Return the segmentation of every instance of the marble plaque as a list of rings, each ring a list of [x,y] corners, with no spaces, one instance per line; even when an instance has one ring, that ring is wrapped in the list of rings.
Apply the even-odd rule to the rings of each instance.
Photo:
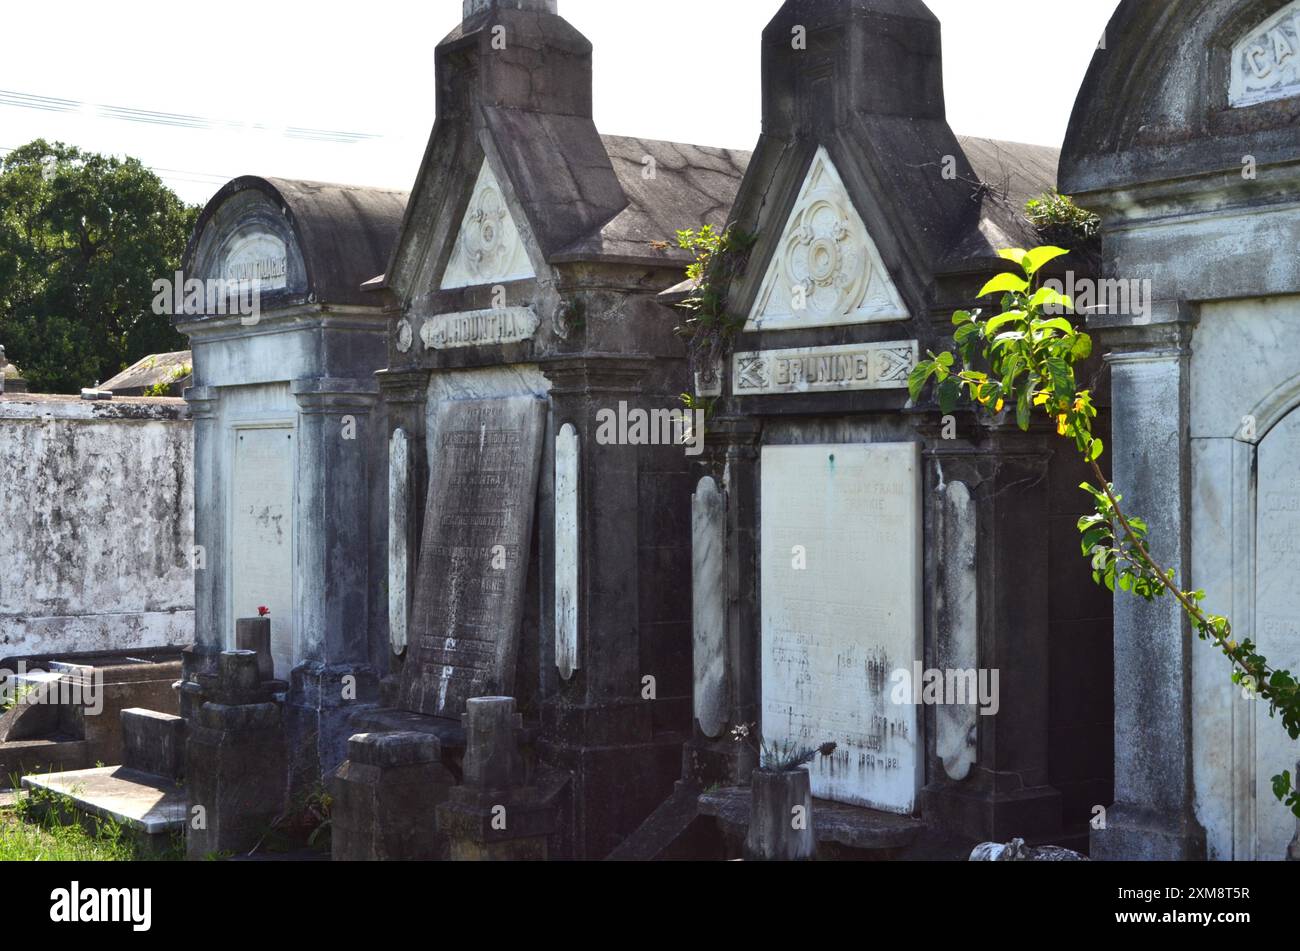
[[[693,707],[695,716],[705,736],[716,739],[721,736],[727,724],[729,700],[727,679],[726,608],[726,498],[713,477],[703,477],[692,499],[693,626]]]
[[[963,482],[951,482],[941,489],[938,507],[938,532],[941,583],[934,596],[938,616],[936,626],[936,656],[939,668],[947,670],[978,670],[978,606],[977,515],[970,489]],[[937,704],[935,711],[935,752],[949,778],[958,781],[966,779],[977,759],[979,708],[977,704]]]
[[[1264,102],[1300,96],[1300,0],[1294,1],[1250,30],[1233,48],[1229,100],[1232,107],[1242,107]]]
[[[259,607],[268,607],[271,624],[271,651],[277,679],[287,680],[294,664],[294,618],[293,557],[294,439],[291,427],[243,428],[234,430],[234,448],[230,558],[231,566],[232,618],[257,617]],[[234,632],[230,632],[232,648]]]
[[[390,439],[388,557],[389,579],[388,587],[390,644],[394,654],[405,653],[408,637],[408,604],[410,481],[410,464],[409,443],[405,431],[397,428]]]
[[[464,712],[468,698],[513,693],[545,419],[545,402],[528,395],[499,399],[450,401],[436,405],[430,415],[431,464],[429,492],[410,629],[407,660],[402,673],[400,696],[403,709],[454,718]]]
[[[540,318],[529,308],[505,307],[501,308],[451,314],[436,315],[426,319],[421,329],[421,337],[426,350],[442,350],[520,342],[531,338],[536,333]]]
[[[907,389],[907,380],[918,360],[918,344],[915,340],[895,342],[737,353],[733,359],[733,394],[738,396],[890,389]]]
[[[240,237],[232,243],[225,259],[222,276],[227,280],[232,280],[259,288],[263,293],[287,287],[288,265],[288,253],[284,241],[274,234],[255,232]]]
[[[1294,595],[1300,574],[1300,411],[1293,411],[1266,435],[1259,445],[1257,462],[1256,533],[1256,606],[1254,639],[1260,651],[1275,669],[1300,670],[1300,619],[1295,612]],[[1254,708],[1255,734],[1255,857],[1264,860],[1281,860],[1296,830],[1296,818],[1272,794],[1271,777],[1285,770],[1293,770],[1299,755],[1296,744],[1288,738],[1280,720],[1269,718],[1265,700],[1248,704]],[[1230,673],[1225,661],[1220,674],[1226,679]]]
[[[896,701],[890,675],[922,659],[920,454],[918,444],[768,446],[761,451],[761,549],[762,731],[765,741],[811,747],[834,741],[839,747],[831,758],[818,757],[810,767],[814,796],[900,814],[912,814],[923,772],[918,707]]]
[[[554,483],[555,487],[555,640],[556,664],[562,678],[568,681],[579,665],[578,645],[579,599],[579,505],[580,451],[579,435],[573,424],[565,424],[556,438]]]

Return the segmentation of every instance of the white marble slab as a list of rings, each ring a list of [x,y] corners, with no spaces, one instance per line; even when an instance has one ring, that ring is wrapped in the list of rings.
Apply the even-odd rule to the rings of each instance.
[[[294,620],[295,612],[293,573],[295,455],[296,449],[293,427],[236,428],[235,432],[231,512],[231,615],[234,619],[257,616],[259,606],[268,608],[271,621],[271,650],[277,678],[287,680],[296,661]]]
[[[555,640],[556,665],[562,678],[568,681],[579,666],[578,652],[580,536],[579,529],[580,442],[578,432],[572,424],[564,424],[556,438],[555,467]]]
[[[762,734],[768,742],[790,741],[810,748],[831,741],[840,745],[833,758],[818,758],[810,769],[815,796],[907,815],[913,811],[923,772],[917,706],[893,703],[890,676],[922,659],[920,454],[918,444],[764,446],[761,462],[761,540]]]
[[[693,638],[693,691],[694,713],[705,736],[715,738],[721,736],[727,726],[729,698],[727,687],[726,626],[726,498],[712,477],[701,478],[692,500]]]
[[[390,642],[393,652],[399,655],[405,652],[408,641],[409,603],[409,564],[410,460],[409,441],[404,430],[397,428],[390,439],[388,557],[389,579],[388,589]]]

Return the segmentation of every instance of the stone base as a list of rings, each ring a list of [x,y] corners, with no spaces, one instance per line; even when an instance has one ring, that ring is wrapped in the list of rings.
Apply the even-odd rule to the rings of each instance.
[[[448,800],[437,807],[437,824],[439,833],[447,837],[451,861],[544,861],[551,856],[550,841],[558,829],[561,797],[568,784],[568,776],[557,770],[543,770],[535,779],[534,785],[493,793],[463,786],[452,789]]]
[[[921,793],[921,812],[928,825],[953,835],[976,842],[1006,842],[1018,837],[1033,842],[1051,841],[1062,836],[1062,798],[1060,792],[1051,786],[1034,787],[1005,793],[944,784],[927,786]]]
[[[553,767],[567,771],[573,777],[573,817],[570,844],[571,854],[563,857],[584,860],[598,860],[607,857],[643,823],[670,795],[680,775],[683,739],[680,734],[663,734],[647,744],[573,748],[542,741],[539,745],[541,759]]]
[[[702,814],[699,802],[702,790],[700,786],[682,781],[676,784],[673,794],[652,813],[638,829],[607,857],[606,861],[636,861],[719,860],[725,857],[725,842],[713,819]]]
[[[735,786],[748,784],[751,772],[758,766],[758,755],[750,745],[728,738],[713,740],[698,736],[688,741],[683,747],[682,762],[682,781],[704,788],[715,786]]]
[[[287,769],[284,732],[279,705],[270,702],[229,706],[205,702],[196,720],[189,725],[186,774],[191,806],[203,808],[192,820],[187,837],[187,856],[192,859],[204,859],[214,854],[247,852],[255,848],[284,813]]]
[[[926,823],[911,817],[894,815],[814,798],[812,802],[812,826],[821,858],[832,860],[839,857],[886,859],[900,858],[918,843],[926,830]],[[751,821],[752,789],[748,785],[717,789],[700,794],[699,805],[702,815],[714,817],[720,830],[735,844],[736,852],[747,836]]]
[[[446,800],[457,780],[441,763],[441,750],[435,737],[416,733],[357,734],[349,742],[349,758],[338,770],[333,781],[332,854],[335,861],[418,861],[445,860],[448,856],[446,837],[439,834],[434,809]]]
[[[1207,859],[1205,831],[1192,816],[1180,817],[1150,809],[1117,802],[1106,811],[1106,829],[1092,831],[1089,854],[1093,860],[1108,861],[1203,861]]]
[[[289,781],[288,798],[291,803],[303,802],[331,778],[348,757],[348,740],[358,731],[351,726],[355,717],[376,706],[379,693],[379,680],[373,669],[349,665],[329,666],[309,662],[293,669],[283,711],[289,761]]]

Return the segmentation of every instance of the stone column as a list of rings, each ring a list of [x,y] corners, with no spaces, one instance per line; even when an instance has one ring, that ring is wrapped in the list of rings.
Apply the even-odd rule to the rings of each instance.
[[[426,428],[430,372],[426,370],[406,371],[385,370],[378,374],[385,418],[381,422],[381,435],[385,441],[383,477],[377,484],[385,494],[383,511],[387,512],[389,479],[387,474],[388,453],[387,442],[397,428],[406,433],[409,467],[409,508],[407,521],[408,587],[406,594],[407,619],[409,624],[414,598],[417,558],[423,534],[423,517],[429,483],[429,471],[426,441]],[[388,655],[389,664],[382,691],[385,705],[393,704],[388,694],[394,695],[406,654],[396,655],[386,637],[380,642],[372,636],[372,649],[377,654],[382,651]],[[387,563],[385,559],[382,563],[385,575],[383,589],[387,591]]]
[[[382,441],[374,416],[379,386],[371,380],[310,379],[293,382],[292,389],[299,405],[300,460],[296,517],[296,572],[299,662],[292,671],[286,711],[287,728],[290,739],[292,787],[295,794],[312,789],[345,760],[350,716],[363,705],[378,701],[378,675],[371,663],[369,646],[371,585],[370,562],[372,467]]]
[[[1049,784],[1049,598],[1048,467],[1052,456],[1049,433],[1039,429],[1027,437],[1012,424],[986,426],[971,439],[945,440],[935,427],[927,426],[927,516],[931,529],[926,551],[927,605],[926,667],[942,671],[974,669],[990,689],[996,672],[995,713],[982,714],[980,705],[942,705],[926,709],[928,781],[922,795],[924,817],[946,831],[974,840],[1004,841],[1014,836],[1051,837],[1061,832],[1061,793]],[[973,749],[959,742],[973,730],[976,742]]]
[[[1195,817],[1192,775],[1192,636],[1189,623],[1176,601],[1167,597],[1150,603],[1126,593],[1115,593],[1115,803],[1106,814],[1106,828],[1092,832],[1091,850],[1093,858],[1133,860],[1204,860],[1205,832]],[[1172,301],[1158,306],[1150,324],[1113,331],[1108,339],[1113,349],[1107,358],[1112,374],[1113,430],[1111,453],[1114,480],[1126,512],[1146,519],[1150,529],[1149,549],[1154,559],[1186,582],[1190,568],[1189,333],[1187,309]]]
[[[708,467],[724,496],[725,550],[720,553],[724,561],[723,589],[725,626],[723,661],[725,667],[726,723],[717,737],[705,736],[696,717],[694,732],[683,753],[683,781],[704,788],[715,784],[736,785],[746,783],[757,762],[757,753],[749,743],[736,741],[731,735],[732,727],[756,724],[761,657],[758,647],[760,625],[757,586],[757,489],[760,425],[751,418],[720,415],[709,421],[707,431]],[[750,732],[756,743],[757,730]]]
[[[554,589],[553,568],[554,532],[548,516],[554,505],[541,505],[543,585],[542,636],[544,700],[541,747],[548,762],[572,772],[578,806],[574,832],[576,858],[602,858],[664,800],[680,770],[681,745],[688,716],[687,682],[678,694],[666,688],[669,671],[645,668],[660,646],[651,640],[654,622],[642,618],[642,593],[646,572],[655,573],[662,585],[666,560],[643,541],[648,513],[643,511],[643,493],[657,493],[683,507],[681,523],[689,527],[689,495],[676,500],[661,489],[669,480],[654,466],[655,453],[681,452],[680,448],[597,444],[599,410],[644,407],[661,397],[653,391],[656,368],[654,360],[634,356],[573,358],[546,364],[542,369],[551,381],[551,431],[556,434],[565,423],[575,426],[579,441],[579,483],[585,503],[579,511],[578,665],[569,681],[561,680],[554,664]],[[669,585],[681,600],[672,606],[689,618],[689,588]],[[645,696],[647,676],[656,678],[654,699]],[[683,580],[689,579],[689,555],[685,552],[680,564]]]
[[[195,643],[184,652],[181,688],[181,712],[187,719],[195,714],[201,693],[199,675],[215,673],[217,655],[228,646],[222,620],[227,613],[222,594],[226,589],[225,576],[227,567],[220,555],[225,550],[226,508],[222,473],[226,471],[222,457],[228,450],[223,435],[220,417],[220,389],[212,387],[194,387],[186,390],[185,395],[194,424],[194,468],[196,473],[206,473],[207,477],[195,481],[194,534],[191,563],[194,573],[195,619]]]

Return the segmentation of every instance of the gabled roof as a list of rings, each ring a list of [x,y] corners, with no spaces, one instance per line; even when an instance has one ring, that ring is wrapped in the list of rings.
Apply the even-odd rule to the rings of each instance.
[[[613,218],[553,256],[552,261],[615,260],[633,263],[661,264],[667,262],[684,266],[692,257],[675,244],[676,231],[711,224],[717,227],[725,226],[750,157],[750,152],[618,136],[601,136],[627,201],[626,207]]]

